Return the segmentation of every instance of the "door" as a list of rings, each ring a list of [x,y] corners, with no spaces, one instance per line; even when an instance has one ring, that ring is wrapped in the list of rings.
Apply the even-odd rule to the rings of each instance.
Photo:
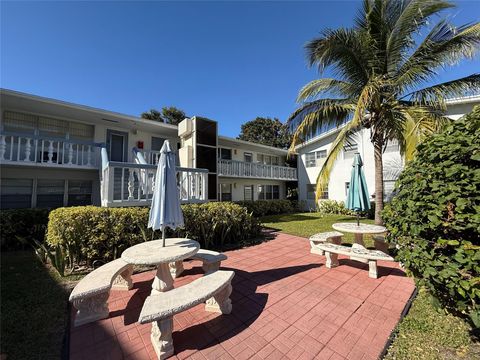
[[[128,158],[128,133],[111,130],[107,130],[107,149],[110,161],[126,162]]]

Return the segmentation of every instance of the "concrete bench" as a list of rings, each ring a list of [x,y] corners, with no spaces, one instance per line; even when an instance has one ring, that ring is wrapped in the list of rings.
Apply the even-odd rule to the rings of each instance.
[[[152,323],[151,336],[152,344],[159,359],[164,359],[174,354],[174,349],[172,336],[173,328],[173,316],[206,301],[205,311],[229,314],[232,309],[230,297],[232,290],[231,282],[234,275],[234,271],[222,271],[220,270],[204,276],[186,285],[166,292],[158,295],[150,295],[145,301],[138,320],[141,324]]]
[[[132,283],[131,276],[133,272],[133,266],[120,259],[116,259],[96,269],[84,277],[75,287],[70,295],[69,299],[77,310],[74,326],[78,326],[108,317],[109,313],[107,300],[108,300],[110,289],[112,288],[120,290],[128,290],[132,288]]]
[[[343,233],[336,231],[329,232],[325,232],[312,235],[309,239],[311,246],[311,253],[313,254],[324,255],[324,250],[319,249],[317,245],[323,244],[327,242],[335,244],[340,245],[342,241]]]
[[[201,249],[190,259],[203,261],[202,267],[206,275],[218,270],[222,261],[227,259],[227,256],[224,254],[209,250]],[[183,265],[183,261],[177,261],[169,264],[170,272],[173,278],[179,277],[184,270]]]
[[[382,235],[374,235],[373,237],[375,249],[383,252],[388,254],[389,245],[385,241],[385,237]]]
[[[333,244],[326,243],[318,245],[321,250],[325,251],[326,260],[326,268],[332,268],[339,265],[338,258],[338,254],[349,256],[352,260],[361,259],[368,261],[369,267],[369,278],[378,278],[377,265],[377,260],[390,261],[395,261],[392,257],[379,250],[369,250],[359,244],[354,244],[350,247]]]

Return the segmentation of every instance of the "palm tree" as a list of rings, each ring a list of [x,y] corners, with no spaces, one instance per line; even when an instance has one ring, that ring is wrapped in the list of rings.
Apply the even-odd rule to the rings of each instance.
[[[407,162],[414,155],[416,145],[428,135],[442,127],[447,120],[443,115],[446,108],[446,98],[462,95],[480,89],[480,73],[448,82],[426,87],[426,83],[432,83],[439,70],[466,58],[471,58],[478,51],[480,43],[480,23],[469,24],[458,27],[453,26],[444,19],[437,22],[422,39],[419,32],[430,25],[431,18],[443,10],[455,6],[450,2],[439,0],[365,0],[352,28],[326,29],[320,36],[307,43],[306,49],[309,66],[317,66],[320,74],[328,67],[333,68],[336,78],[320,78],[309,83],[300,90],[297,100],[301,105],[289,118],[287,123],[294,132],[290,151],[294,153],[295,147],[314,135],[324,126],[337,126],[340,130],[329,150],[326,160],[318,176],[316,188],[317,199],[328,184],[330,174],[337,157],[346,143],[350,142],[354,133],[368,128],[374,149],[375,179],[375,223],[382,224],[381,213],[383,206],[383,167],[382,154],[389,141],[398,140],[401,153]]]

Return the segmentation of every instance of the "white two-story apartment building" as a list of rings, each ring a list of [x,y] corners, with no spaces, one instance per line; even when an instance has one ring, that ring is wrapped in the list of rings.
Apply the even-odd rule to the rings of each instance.
[[[1,208],[55,207],[93,204],[105,206],[129,206],[148,205],[151,199],[155,172],[162,144],[167,138],[178,153],[178,180],[182,202],[231,201],[286,198],[286,184],[297,181],[297,169],[285,166],[286,150],[243,141],[218,135],[218,122],[198,117],[184,120],[178,127],[172,125],[85,106],[3,89],[0,92],[0,134]]]
[[[364,129],[355,134],[351,143],[345,146],[338,158],[331,173],[328,188],[321,196],[322,199],[331,199],[343,202],[346,198],[350,180],[354,152],[359,152],[363,159],[365,176],[370,194],[374,195],[374,155],[373,146],[370,140],[370,134],[368,129]],[[324,131],[317,136],[297,147],[298,157],[298,188],[299,200],[309,209],[315,208],[315,186],[317,178],[331,145],[338,134],[339,128],[331,128]],[[394,142],[388,144],[385,150],[383,158],[384,162],[384,189],[385,197],[388,198],[394,186],[395,182],[403,167],[403,160],[400,154],[398,144]],[[470,112],[476,104],[480,104],[480,95],[477,95],[448,100],[447,116],[455,120]]]

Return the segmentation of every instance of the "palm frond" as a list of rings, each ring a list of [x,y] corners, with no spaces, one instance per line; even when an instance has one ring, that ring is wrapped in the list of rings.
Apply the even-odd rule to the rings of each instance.
[[[404,115],[405,113],[406,120],[404,123],[403,137],[400,142],[400,151],[407,162],[413,159],[416,151],[416,147],[430,135],[435,132],[437,132],[444,127],[450,120],[440,114],[433,112],[429,108],[421,106],[412,106],[405,109]]]
[[[344,81],[328,78],[323,78],[321,79],[313,80],[301,89],[297,98],[297,102],[303,102],[314,98],[323,93],[351,97],[354,93],[354,87],[349,83]]]
[[[295,111],[287,120],[286,125],[293,134],[290,151],[294,151],[295,147],[309,137],[314,136],[323,126],[342,125],[350,114],[354,111],[355,106],[349,99],[320,99],[315,101],[307,103]]]
[[[413,39],[414,35],[424,26],[428,23],[428,19],[443,10],[456,6],[448,1],[430,0],[413,0],[411,1],[390,1],[393,5],[391,8],[390,20],[393,21],[392,28],[387,41],[386,48],[386,52],[388,55],[388,63],[387,70],[390,74],[397,70],[407,52],[415,43]]]
[[[457,63],[464,58],[471,58],[480,49],[480,23],[464,25],[460,27],[455,27],[444,20],[438,23],[431,31],[410,57],[410,58],[403,63],[398,72],[398,76],[397,85],[402,88],[414,86],[435,76],[438,68],[448,64],[452,65]]]
[[[332,144],[328,152],[327,156],[323,165],[320,171],[316,181],[315,201],[317,205],[320,195],[327,189],[330,178],[331,172],[337,159],[344,147],[348,142],[352,141],[352,136],[355,132],[359,130],[361,126],[353,119],[345,125],[341,130]]]
[[[307,59],[310,66],[316,65],[321,74],[326,67],[331,66],[338,77],[344,79],[356,86],[360,87],[367,82],[369,77],[368,64],[369,59],[365,36],[353,29],[347,29],[341,28],[334,30],[328,29],[324,31],[321,37],[312,40],[306,44]]]
[[[466,77],[443,83],[432,86],[419,90],[410,93],[405,96],[412,103],[418,105],[438,106],[442,103],[444,109],[446,106],[444,101],[448,98],[459,97],[471,93],[480,91],[480,74],[473,74]]]

